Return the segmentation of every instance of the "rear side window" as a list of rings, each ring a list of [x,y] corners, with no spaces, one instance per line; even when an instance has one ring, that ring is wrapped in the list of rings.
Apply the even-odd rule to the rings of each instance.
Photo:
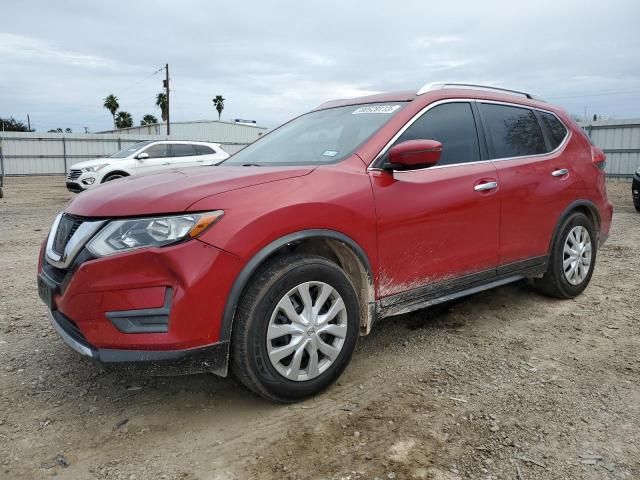
[[[503,158],[534,155],[546,153],[547,150],[541,128],[534,114],[530,109],[494,104],[480,104],[483,123],[486,130],[489,142],[493,149],[493,158]]]
[[[458,102],[439,105],[427,111],[406,130],[397,140],[395,144],[410,140],[427,139],[439,141],[443,146],[442,156],[438,165],[452,164],[479,161],[480,157],[478,137],[470,103]]]
[[[148,158],[163,158],[169,156],[168,151],[167,144],[157,144],[149,147],[143,152],[148,154]]]
[[[214,149],[210,147],[204,145],[194,144],[193,146],[195,149],[198,155],[205,155],[214,154],[216,153]]]
[[[176,157],[189,156],[193,156],[197,155],[197,154],[192,144],[172,144],[171,147],[172,152],[172,156]]]
[[[543,112],[539,112],[540,117],[543,123],[547,129],[549,133],[551,144],[551,149],[554,150],[562,143],[567,134],[567,130],[565,126],[560,122],[556,116],[550,113]]]

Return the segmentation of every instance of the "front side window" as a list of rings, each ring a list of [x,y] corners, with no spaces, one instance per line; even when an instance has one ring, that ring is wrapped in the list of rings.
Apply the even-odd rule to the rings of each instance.
[[[483,123],[489,142],[493,150],[493,159],[535,155],[546,153],[547,150],[541,128],[532,110],[525,108],[494,104],[479,103]]]
[[[465,102],[454,102],[435,106],[426,112],[406,129],[394,143],[394,145],[411,140],[435,140],[441,143],[443,147],[441,158],[437,165],[455,164],[478,161],[480,160],[479,142],[471,105]]]
[[[190,144],[171,144],[172,157],[176,157],[193,156],[197,155],[194,147]]]
[[[168,147],[167,149],[167,144],[157,144],[149,147],[142,153],[147,153],[149,158],[164,158],[169,156]]]
[[[384,103],[353,105],[317,110],[301,116],[282,126],[243,149],[225,161],[223,165],[317,165],[335,163],[349,156],[361,144],[392,118],[407,102],[386,102]]]
[[[567,134],[567,130],[565,126],[560,122],[556,116],[550,113],[543,112],[539,112],[540,117],[543,123],[546,127],[549,133],[551,142],[551,150],[555,150],[562,142]]]

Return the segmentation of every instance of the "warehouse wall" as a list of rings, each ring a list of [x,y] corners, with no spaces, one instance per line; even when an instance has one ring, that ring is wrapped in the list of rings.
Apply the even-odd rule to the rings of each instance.
[[[220,121],[194,121],[190,122],[172,122],[170,127],[171,131],[171,136],[182,140],[223,139],[227,142],[238,143],[250,143],[256,140],[268,130],[264,127]],[[120,135],[124,134],[145,135],[164,135],[166,132],[166,124],[154,124],[156,125],[139,126],[123,129],[101,132]]]
[[[189,140],[210,141],[221,144],[223,149],[230,154],[237,152],[252,141],[245,140],[241,142],[234,140],[216,141],[215,137],[192,135],[187,138],[176,134],[169,137],[162,135],[145,135],[84,134],[0,132],[0,169],[4,175],[33,175],[66,174],[71,165],[83,161],[108,156],[125,147],[134,143],[145,140]],[[236,133],[234,139],[241,139],[241,135]]]

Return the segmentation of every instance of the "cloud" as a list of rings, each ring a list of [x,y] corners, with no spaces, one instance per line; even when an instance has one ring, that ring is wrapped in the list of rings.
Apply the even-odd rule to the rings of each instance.
[[[106,129],[112,120],[101,101],[109,93],[118,95],[122,108],[131,112],[136,120],[148,113],[155,113],[154,97],[161,89],[161,75],[152,73],[168,62],[171,68],[172,96],[172,120],[217,118],[211,99],[220,93],[227,99],[222,118],[250,118],[271,127],[332,98],[352,97],[382,91],[417,89],[431,81],[460,81],[491,84],[531,91],[561,104],[566,110],[629,117],[640,116],[640,96],[632,90],[640,84],[640,37],[636,24],[640,14],[640,1],[620,0],[611,5],[597,1],[569,0],[554,3],[522,2],[515,9],[512,1],[488,0],[481,3],[462,0],[455,4],[406,0],[395,2],[371,0],[365,4],[335,0],[248,2],[182,0],[87,2],[33,0],[28,7],[15,2],[3,6],[3,24],[0,28],[0,114],[24,118],[28,111],[37,126]],[[611,92],[605,95],[580,96],[580,93]]]

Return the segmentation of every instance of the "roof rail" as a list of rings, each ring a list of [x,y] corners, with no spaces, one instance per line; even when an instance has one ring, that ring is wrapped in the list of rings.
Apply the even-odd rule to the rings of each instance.
[[[541,99],[529,93],[520,91],[486,85],[452,82],[432,82],[425,85],[417,91],[417,95],[421,95],[428,92],[448,88],[466,88],[479,90],[494,91],[499,93],[503,93],[522,96],[529,99],[540,100]]]

